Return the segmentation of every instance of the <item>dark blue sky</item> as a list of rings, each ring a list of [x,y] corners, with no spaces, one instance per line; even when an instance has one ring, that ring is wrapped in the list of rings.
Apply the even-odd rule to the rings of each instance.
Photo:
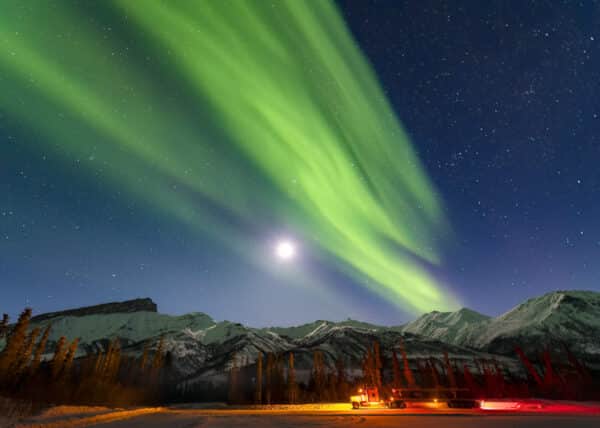
[[[520,2],[366,1],[339,1],[343,15],[361,48],[371,62],[389,98],[442,197],[456,237],[453,243],[442,241],[444,261],[438,276],[470,307],[495,316],[525,299],[554,289],[600,289],[600,140],[600,47],[600,6],[598,2],[524,1]],[[66,164],[35,146],[40,136],[0,111],[0,283],[3,303],[0,309],[14,315],[27,304],[39,312],[143,296],[153,297],[163,312],[205,311],[218,319],[226,318],[255,325],[300,323],[318,318],[333,319],[348,317],[389,324],[401,323],[409,317],[324,267],[319,267],[339,298],[332,301],[299,289],[289,288],[237,260],[231,253],[211,242],[194,239],[187,229],[98,179],[82,173],[77,158]]]
[[[341,1],[342,8],[354,35],[374,66],[387,93],[445,201],[448,214],[459,240],[456,246],[446,249],[445,274],[470,307],[495,315],[526,298],[557,289],[600,289],[600,140],[600,35],[599,31],[600,7],[598,2],[546,1],[406,1]]]

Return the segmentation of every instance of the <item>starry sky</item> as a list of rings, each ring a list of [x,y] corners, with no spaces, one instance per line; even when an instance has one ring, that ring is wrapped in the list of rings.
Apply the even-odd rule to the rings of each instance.
[[[222,13],[202,35],[208,47],[194,45],[194,39],[160,27],[181,16],[158,8],[73,2],[49,3],[46,11],[13,3],[0,25],[0,89],[0,270],[3,310],[14,316],[26,305],[39,312],[137,297],[152,297],[164,313],[206,312],[217,319],[229,319],[255,325],[287,325],[319,319],[355,319],[397,325],[426,310],[468,307],[495,316],[523,300],[555,289],[600,289],[600,247],[599,96],[599,2],[345,1],[312,12],[290,8],[297,30],[292,36],[269,20],[271,12],[259,11],[272,28]],[[266,104],[280,106],[279,111],[302,114],[300,123],[285,117],[266,121],[268,133],[253,126]],[[282,263],[273,256],[273,244],[283,237],[297,243],[298,259]],[[276,50],[283,45],[294,66],[280,65],[253,44],[249,33]],[[231,44],[211,57],[226,25],[237,27],[249,45]],[[319,174],[346,156],[348,146],[352,147],[352,169],[340,165],[332,194],[322,191],[332,182]],[[320,137],[318,146],[298,146],[298,133],[307,129]],[[305,179],[294,155],[312,167]],[[188,11],[191,18],[204,19],[204,11]]]

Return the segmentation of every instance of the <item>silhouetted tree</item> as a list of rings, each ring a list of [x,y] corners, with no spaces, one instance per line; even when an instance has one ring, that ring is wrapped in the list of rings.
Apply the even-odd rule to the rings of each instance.
[[[312,380],[314,392],[314,397],[317,401],[321,401],[323,398],[326,381],[326,376],[323,355],[322,351],[315,350],[313,353],[313,359]]]
[[[103,376],[105,380],[110,383],[114,382],[118,374],[121,362],[121,353],[119,340],[116,337],[110,344],[105,358],[103,370]]]
[[[274,363],[272,369],[273,370],[271,378],[272,390],[272,402],[281,402],[285,401],[286,397],[286,384],[284,376],[284,371],[282,357],[281,355],[276,355],[274,358]]]
[[[434,388],[438,388],[440,387],[440,383],[439,376],[436,366],[435,359],[431,358],[427,361],[427,365],[428,365],[431,372],[431,376],[433,385]]]
[[[32,363],[29,370],[31,374],[35,374],[40,366],[41,361],[41,357],[45,350],[51,329],[50,323],[46,328],[42,337],[38,344],[37,344]]]
[[[365,356],[362,364],[363,372],[364,382],[369,385],[376,385],[377,383],[375,356],[371,347],[369,347]]]
[[[235,354],[233,357],[232,366],[229,372],[229,377],[228,400],[231,403],[239,403],[239,393],[240,389],[239,380],[239,369],[237,359]]]
[[[400,388],[402,384],[401,377],[401,370],[398,358],[395,350],[392,351],[393,374],[393,387],[396,388]]]
[[[12,369],[13,376],[17,377],[21,375],[25,370],[30,363],[32,354],[36,339],[40,332],[40,328],[34,328],[29,334],[25,342],[24,346],[22,346],[16,361]]]
[[[9,368],[14,367],[17,362],[20,355],[22,355],[22,349],[25,345],[26,336],[30,318],[31,318],[31,308],[26,308],[20,315],[15,326],[8,336],[5,348],[0,355],[0,381],[4,380],[5,381],[12,375],[9,371]]]
[[[149,341],[147,341],[144,346],[142,356],[140,362],[140,370],[143,372],[146,367],[146,366],[148,359],[149,349],[150,345]]]
[[[67,350],[66,345],[66,338],[63,336],[61,336],[58,341],[56,347],[55,353],[53,358],[50,363],[51,377],[54,380],[58,379],[63,367],[65,360]]]
[[[152,368],[154,372],[158,372],[162,366],[164,358],[163,354],[164,348],[164,336],[161,336],[156,350],[154,356],[152,363]]]
[[[260,404],[262,403],[262,399],[263,367],[263,357],[261,352],[259,351],[257,356],[256,365],[256,369],[255,392],[255,403]]]
[[[71,343],[66,354],[64,366],[63,368],[62,379],[65,380],[70,376],[71,369],[76,352],[79,341],[79,338],[75,338]]]
[[[341,357],[336,360],[336,400],[347,400],[349,393],[349,384],[347,378],[346,370],[343,358]]]
[[[298,398],[298,387],[296,381],[296,376],[294,364],[294,354],[290,352],[288,359],[287,384],[287,392],[288,402],[293,404],[297,402]]]
[[[8,332],[9,318],[8,314],[4,313],[2,319],[0,322],[0,339],[2,339],[7,333]]]
[[[265,378],[265,400],[267,404],[271,404],[273,389],[273,377],[275,361],[274,355],[272,353],[268,353],[267,358]]]
[[[414,377],[411,369],[409,364],[403,340],[400,340],[400,351],[402,356],[403,362],[403,371],[406,382],[408,388],[414,388],[416,385]]]
[[[457,384],[454,367],[451,364],[448,355],[448,354],[445,350],[444,355],[444,361],[446,368],[446,369],[449,385],[452,388],[457,388]]]
[[[373,353],[374,361],[373,359],[374,368],[373,366],[374,379],[374,383],[380,390],[382,385],[382,366],[383,368],[380,351],[380,346],[378,341],[374,341],[373,348],[374,349]]]

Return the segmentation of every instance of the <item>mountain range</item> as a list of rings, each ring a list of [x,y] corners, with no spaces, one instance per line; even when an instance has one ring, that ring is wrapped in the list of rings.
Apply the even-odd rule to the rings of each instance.
[[[515,346],[519,346],[534,360],[547,348],[555,361],[566,361],[567,348],[594,371],[600,369],[600,293],[589,291],[558,291],[528,300],[498,317],[490,317],[466,308],[453,312],[430,312],[407,324],[388,327],[352,320],[337,322],[321,320],[299,326],[255,328],[228,321],[215,321],[208,314],[197,312],[176,316],[158,313],[156,304],[149,299],[138,299],[39,315],[31,319],[31,327],[51,325],[50,345],[62,336],[80,339],[79,356],[105,349],[111,339],[118,338],[124,354],[139,356],[147,343],[154,349],[162,336],[178,382],[188,384],[202,382],[221,383],[226,381],[228,370],[234,365],[253,364],[259,352],[280,354],[294,352],[299,381],[308,379],[314,350],[322,351],[326,365],[333,367],[337,360],[342,359],[350,373],[359,374],[362,361],[369,347],[376,341],[380,342],[384,364],[392,359],[392,351],[403,343],[410,362],[414,365],[417,359],[432,357],[441,361],[445,352],[459,364],[469,364],[476,360],[497,360],[509,371],[524,376],[524,371],[514,352]]]

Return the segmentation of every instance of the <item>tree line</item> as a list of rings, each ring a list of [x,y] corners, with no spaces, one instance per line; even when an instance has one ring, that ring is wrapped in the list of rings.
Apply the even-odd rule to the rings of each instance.
[[[103,348],[94,353],[78,356],[79,338],[69,339],[61,336],[52,347],[49,342],[52,325],[48,324],[43,330],[39,327],[30,329],[31,309],[26,307],[12,327],[9,323],[9,317],[5,313],[0,323],[0,338],[5,344],[0,354],[0,395],[31,401],[40,405],[65,403],[73,404],[123,405],[156,403],[162,400],[161,387],[164,383],[164,368],[167,355],[164,351],[164,339],[162,338],[153,350],[148,342],[139,358],[123,355],[119,339],[113,339]]]
[[[229,376],[227,399],[229,403],[240,404],[264,404],[320,402],[346,401],[350,390],[350,383],[343,359],[336,360],[334,364],[335,370],[329,370],[325,363],[324,354],[317,350],[312,353],[312,368],[307,382],[299,382],[295,365],[295,354],[291,352],[280,354],[259,352],[254,363],[250,364],[247,357],[233,356]]]

